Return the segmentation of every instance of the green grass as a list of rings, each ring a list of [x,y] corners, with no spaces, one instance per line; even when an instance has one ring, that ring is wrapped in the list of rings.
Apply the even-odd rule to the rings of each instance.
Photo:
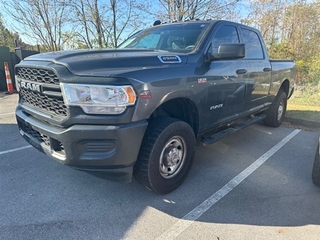
[[[287,111],[286,116],[291,117],[304,119],[316,121],[320,121],[320,87],[313,87],[310,86],[306,87],[298,87],[291,98],[288,101]]]

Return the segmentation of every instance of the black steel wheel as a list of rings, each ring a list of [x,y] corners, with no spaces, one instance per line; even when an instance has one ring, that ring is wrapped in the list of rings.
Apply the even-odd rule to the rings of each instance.
[[[161,117],[151,122],[148,127],[145,134],[140,151],[137,163],[134,168],[134,175],[138,181],[150,190],[160,194],[165,194],[174,190],[180,186],[187,176],[191,168],[195,153],[195,138],[194,131],[188,123],[173,118],[165,117]]]

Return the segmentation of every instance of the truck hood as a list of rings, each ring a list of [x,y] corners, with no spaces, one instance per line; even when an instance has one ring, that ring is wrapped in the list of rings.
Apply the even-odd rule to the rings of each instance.
[[[161,51],[128,49],[109,49],[105,50],[83,50],[63,51],[39,54],[30,56],[23,61],[41,61],[54,62],[52,63],[63,65],[68,68],[71,73],[75,75],[88,76],[102,76],[106,77],[120,74],[125,76],[125,73],[145,69],[168,67],[171,65],[184,64],[187,62],[187,54],[183,53],[174,53],[165,51]]]

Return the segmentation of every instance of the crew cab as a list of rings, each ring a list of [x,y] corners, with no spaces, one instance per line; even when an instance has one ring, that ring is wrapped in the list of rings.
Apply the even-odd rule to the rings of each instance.
[[[263,40],[259,31],[248,26],[228,21],[212,20],[208,21],[191,21],[166,24],[159,24],[136,33],[121,44],[118,49],[61,51],[30,56],[15,67],[16,86],[19,90],[19,102],[16,113],[20,134],[33,146],[59,162],[77,169],[106,176],[115,181],[131,182],[133,176],[150,190],[162,194],[168,193],[181,185],[191,168],[195,154],[196,141],[200,141],[205,145],[216,142],[223,137],[259,121],[263,120],[266,125],[274,127],[280,126],[285,116],[287,100],[293,92],[296,69],[294,62],[289,60],[270,60]]]

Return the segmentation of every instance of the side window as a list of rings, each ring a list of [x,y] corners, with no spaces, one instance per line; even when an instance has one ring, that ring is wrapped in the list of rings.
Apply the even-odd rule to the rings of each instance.
[[[224,44],[239,43],[239,39],[236,27],[232,26],[225,25],[225,26],[220,27],[217,32],[213,35],[212,42],[212,51],[213,53],[217,53],[220,45]]]
[[[259,37],[256,32],[250,30],[244,29],[242,29],[243,41],[245,43],[246,59],[263,59],[264,57],[263,51]]]

